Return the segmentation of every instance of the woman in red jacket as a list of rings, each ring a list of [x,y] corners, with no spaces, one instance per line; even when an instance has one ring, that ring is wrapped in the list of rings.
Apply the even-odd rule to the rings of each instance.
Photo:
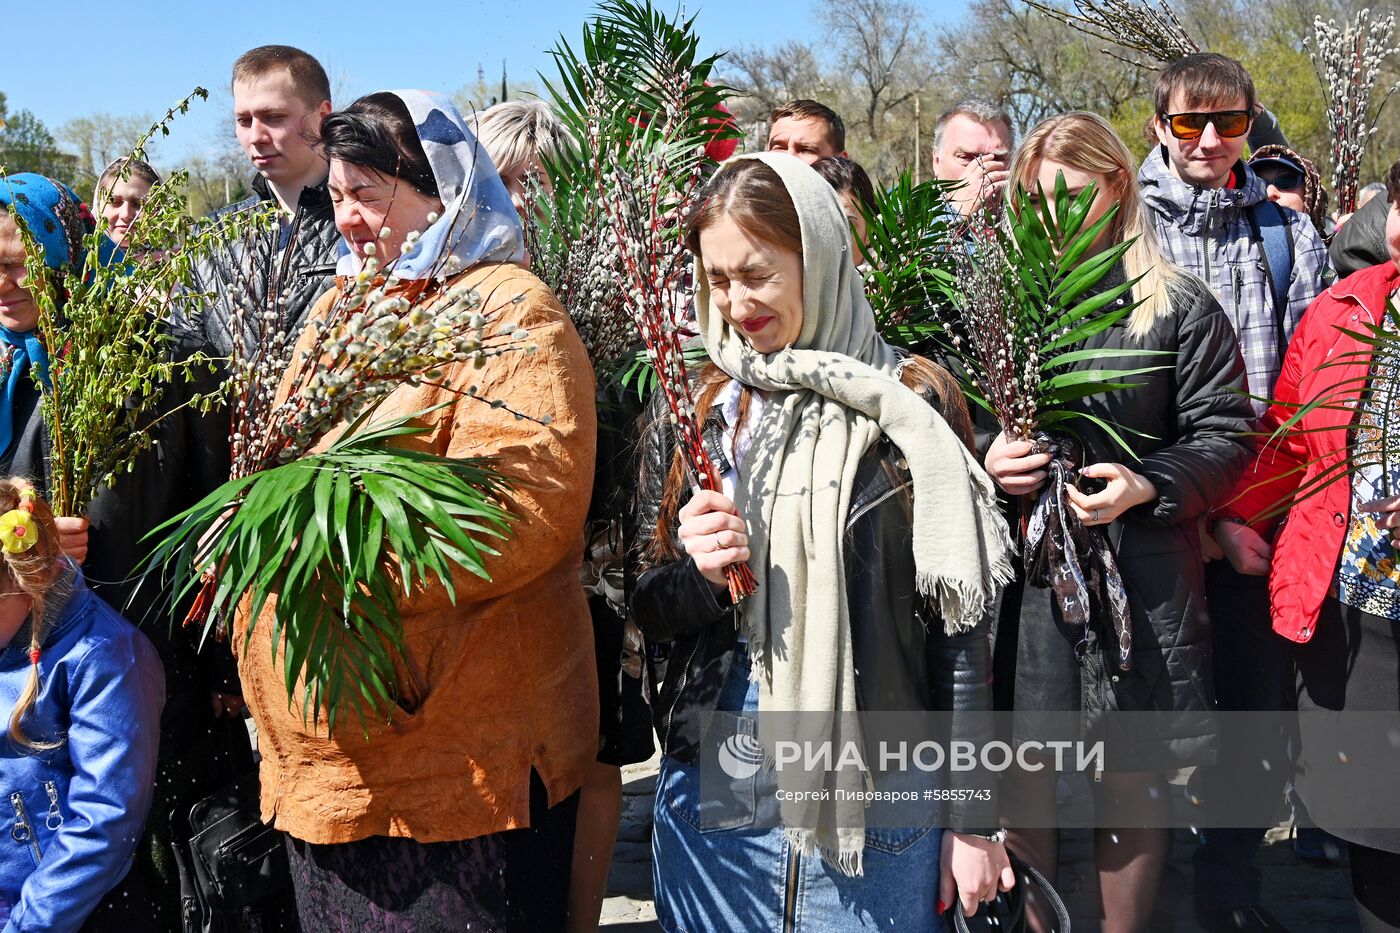
[[[1310,410],[1277,441],[1266,442],[1236,488],[1236,497],[1216,515],[1216,536],[1236,570],[1269,577],[1274,631],[1295,643],[1300,712],[1305,720],[1295,787],[1317,823],[1349,842],[1353,887],[1364,930],[1400,930],[1400,828],[1353,827],[1367,820],[1342,816],[1343,823],[1329,826],[1339,802],[1371,801],[1362,785],[1378,776],[1364,766],[1338,769],[1336,744],[1317,741],[1320,734],[1307,728],[1308,717],[1341,726],[1340,711],[1400,711],[1400,570],[1395,529],[1400,528],[1400,455],[1377,441],[1382,424],[1400,417],[1400,371],[1391,352],[1375,358],[1357,335],[1379,325],[1395,335],[1400,329],[1385,309],[1400,288],[1400,164],[1387,172],[1387,191],[1391,205],[1385,232],[1391,261],[1362,270],[1331,287],[1309,307],[1289,347],[1263,430],[1275,431],[1311,401],[1328,399]],[[1297,496],[1271,548],[1272,524],[1256,517]]]

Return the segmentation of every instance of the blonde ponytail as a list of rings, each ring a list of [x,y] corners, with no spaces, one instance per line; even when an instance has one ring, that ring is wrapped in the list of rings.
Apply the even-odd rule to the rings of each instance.
[[[28,738],[23,729],[23,721],[34,708],[40,689],[40,664],[43,643],[51,624],[45,613],[46,600],[58,575],[61,552],[58,542],[58,533],[53,513],[31,484],[20,478],[0,478],[0,555],[3,559],[3,584],[6,592],[27,595],[31,601],[29,646],[30,673],[9,720],[8,735],[12,742],[28,751],[40,751],[58,747],[58,742],[41,742]]]

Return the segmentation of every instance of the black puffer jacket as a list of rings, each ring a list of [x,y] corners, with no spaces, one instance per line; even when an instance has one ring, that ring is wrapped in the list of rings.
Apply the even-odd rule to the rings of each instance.
[[[1150,710],[1168,714],[1155,721],[1159,734],[1116,735],[1134,745],[1144,770],[1159,770],[1208,760],[1213,751],[1213,733],[1208,714],[1215,699],[1209,661],[1210,634],[1204,594],[1203,563],[1196,519],[1227,496],[1251,456],[1252,409],[1244,393],[1244,366],[1232,326],[1215,297],[1193,276],[1183,287],[1172,314],[1159,317],[1142,340],[1129,337],[1126,320],[1085,342],[1087,347],[1174,351],[1174,357],[1136,356],[1130,353],[1098,365],[1119,368],[1162,366],[1159,371],[1128,379],[1137,385],[1080,401],[1079,408],[1130,431],[1118,430],[1138,459],[1131,458],[1099,428],[1082,419],[1073,425],[1085,445],[1085,463],[1120,462],[1151,480],[1159,492],[1156,501],[1131,509],[1108,527],[1108,536],[1120,567],[1132,614],[1134,669],[1109,682],[1089,674],[1081,678],[1083,708],[1091,719],[1104,707],[1127,711]],[[1109,275],[1102,288],[1124,281],[1120,269]]]
[[[912,549],[912,480],[899,450],[884,437],[860,460],[845,529],[844,554],[859,708],[864,711],[990,711],[990,648],[985,626],[950,637],[932,605],[914,590],[915,572]],[[739,617],[726,595],[719,598],[688,556],[652,567],[645,557],[630,600],[633,617],[649,641],[659,648],[664,670],[658,673],[659,695],[653,703],[653,715],[664,753],[685,761],[694,759],[707,715],[713,711],[732,662],[738,634]],[[653,538],[675,442],[663,400],[654,398],[642,440],[642,465],[637,514],[637,554],[645,554]],[[994,803],[972,801],[953,805],[947,826],[976,833],[996,824]],[[707,448],[722,473],[727,469],[720,442],[724,419],[712,409],[704,427]],[[978,742],[990,739],[990,718],[979,715],[956,739]]]
[[[206,341],[216,355],[229,356],[233,350],[230,323],[237,302],[262,311],[269,307],[269,291],[275,286],[280,290],[275,303],[279,329],[284,332],[300,326],[317,298],[332,287],[341,238],[335,225],[333,207],[324,183],[303,189],[291,222],[277,230],[242,241],[196,265],[194,282],[199,290],[216,296],[201,312]],[[273,195],[264,178],[259,174],[251,184],[256,194],[212,214],[214,221],[273,201]],[[249,318],[255,338],[262,320],[254,314]]]
[[[1330,257],[1340,279],[1344,278],[1362,269],[1390,261],[1386,240],[1385,231],[1390,205],[1389,200],[1378,196],[1373,198],[1355,212],[1337,231],[1329,247]]]

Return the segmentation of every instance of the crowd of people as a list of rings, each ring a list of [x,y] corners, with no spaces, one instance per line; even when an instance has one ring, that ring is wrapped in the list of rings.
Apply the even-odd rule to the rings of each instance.
[[[640,411],[609,403],[565,308],[532,272],[523,229],[569,131],[545,103],[509,101],[467,116],[433,93],[385,90],[337,108],[322,65],[291,46],[262,46],[240,56],[231,74],[235,133],[254,170],[253,194],[214,219],[271,204],[279,221],[197,263],[198,314],[171,321],[173,353],[253,353],[232,322],[252,306],[255,341],[296,333],[321,318],[370,257],[395,270],[392,290],[476,288],[493,327],[528,329],[537,351],[396,388],[380,410],[423,418],[428,430],[403,441],[439,457],[494,457],[514,520],[487,571],[422,583],[401,601],[400,695],[394,720],[328,734],[290,701],[273,647],[275,605],[230,621],[226,642],[171,625],[169,598],[138,585],[145,535],[229,479],[228,414],[179,404],[197,386],[164,385],[152,447],[77,519],[47,507],[49,437],[38,399],[48,366],[17,216],[57,274],[81,274],[83,203],[66,185],[31,173],[0,178],[0,702],[9,726],[0,766],[9,833],[0,851],[0,918],[4,931],[357,930],[583,930],[596,928],[621,809],[621,767],[661,753],[652,841],[656,912],[664,930],[934,930],[1027,883],[1012,855],[1053,881],[1059,856],[1054,769],[1013,768],[990,798],[961,801],[900,830],[867,824],[862,805],[830,803],[791,805],[768,768],[729,788],[749,804],[736,813],[709,800],[700,761],[714,714],[821,713],[826,737],[851,738],[855,713],[1014,711],[1076,712],[1089,729],[1119,710],[1165,713],[1170,730],[1120,744],[1091,789],[1106,820],[1093,831],[1103,931],[1152,930],[1171,846],[1169,778],[1188,769],[1201,796],[1243,780],[1296,813],[1298,852],[1318,859],[1345,847],[1362,930],[1400,930],[1400,829],[1311,824],[1306,814],[1347,789],[1319,780],[1307,743],[1212,711],[1400,711],[1400,573],[1396,560],[1400,466],[1385,457],[1277,510],[1388,417],[1396,374],[1368,363],[1356,322],[1382,327],[1400,280],[1400,161],[1349,216],[1332,216],[1317,167],[1291,148],[1241,64],[1219,54],[1191,54],[1160,73],[1142,164],[1102,117],[1064,113],[1019,133],[998,105],[969,98],[937,119],[931,161],[963,236],[998,222],[1019,189],[1095,191],[1089,224],[1115,211],[1080,263],[1114,246],[1126,249],[1099,289],[1131,283],[1132,312],[1079,347],[1113,350],[1145,371],[1124,388],[1088,398],[1067,504],[1083,527],[1105,530],[1126,594],[1132,662],[1117,667],[1079,650],[1058,602],[1025,565],[1020,516],[1052,478],[1052,453],[968,407],[951,358],[886,342],[866,298],[866,226],[878,189],[847,151],[843,120],[819,101],[795,100],[772,111],[766,143],[715,166],[685,226],[696,265],[692,323],[707,360],[694,374],[696,412],[721,488],[693,483],[661,393]],[[1204,829],[1194,855],[1194,922],[1207,931],[1286,931],[1261,897],[1261,826]],[[256,897],[190,863],[192,808],[252,785],[258,846],[224,844],[261,874]],[[104,172],[90,201],[111,240],[108,261],[165,262],[130,236],[157,172],[123,159]],[[450,277],[396,234],[452,228]],[[1297,409],[1342,384],[1371,386],[1363,404]],[[726,568],[751,568],[759,588],[736,605]],[[1052,815],[1019,825],[997,800]],[[1030,929],[1053,930],[1054,914],[1032,902]]]

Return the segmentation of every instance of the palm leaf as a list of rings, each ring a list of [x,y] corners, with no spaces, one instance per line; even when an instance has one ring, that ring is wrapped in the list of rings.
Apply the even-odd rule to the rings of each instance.
[[[447,459],[394,444],[427,433],[417,414],[371,424],[362,416],[324,451],[225,484],[147,536],[157,541],[144,566],[171,572],[178,593],[192,592],[214,554],[222,562],[214,602],[221,615],[231,619],[242,605],[250,612],[241,649],[245,651],[263,608],[273,604],[272,661],[280,660],[290,705],[300,696],[304,719],[315,725],[324,720],[328,735],[352,712],[366,731],[368,722],[390,719],[401,696],[394,665],[405,649],[398,605],[416,589],[441,583],[455,599],[452,574],[455,567],[489,580],[487,559],[497,553],[487,542],[504,538],[511,516],[501,502],[508,485],[486,459]]]
[[[886,190],[876,192],[874,207],[859,205],[866,222],[866,292],[880,330],[887,341],[914,351],[927,344],[940,326],[936,306],[955,279],[953,251],[958,248],[958,233],[963,221],[946,199],[952,184],[933,180],[915,184],[907,171]]]
[[[1324,411],[1344,414],[1353,427],[1341,433],[1346,439],[1342,449],[1328,450],[1288,471],[1285,476],[1317,471],[1312,477],[1301,482],[1297,489],[1250,518],[1254,522],[1283,515],[1294,505],[1341,481],[1352,482],[1359,472],[1378,468],[1381,497],[1393,496],[1398,491],[1391,484],[1396,462],[1400,462],[1400,392],[1397,388],[1395,373],[1400,370],[1400,308],[1390,299],[1379,323],[1361,321],[1354,327],[1338,326],[1336,331],[1359,344],[1362,348],[1332,355],[1314,369],[1315,374],[1337,369],[1361,370],[1355,374],[1338,373],[1337,378],[1318,380],[1326,384],[1314,397],[1299,402],[1265,399],[1275,413],[1292,412],[1286,417],[1277,417],[1277,426],[1265,437],[1263,452],[1290,435],[1331,434],[1337,429],[1329,425],[1314,427],[1305,424],[1310,415]],[[1359,411],[1365,413],[1367,423],[1362,427],[1355,423]]]
[[[962,247],[949,251],[957,266],[951,281],[941,281],[943,326],[934,336],[962,381],[969,400],[992,413],[1011,437],[1030,438],[1038,427],[1053,425],[1070,429],[1080,419],[1094,425],[1131,457],[1132,451],[1122,434],[1135,433],[1084,410],[1084,400],[1138,385],[1135,379],[1171,365],[1136,365],[1142,357],[1174,356],[1174,352],[1083,346],[1086,341],[1121,324],[1141,303],[1132,296],[1137,280],[1108,283],[1105,278],[1120,265],[1132,241],[1099,249],[1098,239],[1114,220],[1116,204],[1091,223],[1095,197],[1092,185],[1071,198],[1061,173],[1050,196],[1018,187],[1004,226],[967,236]]]
[[[648,156],[660,151],[676,179],[697,171],[708,160],[704,146],[712,140],[739,135],[720,107],[730,89],[709,80],[719,56],[701,57],[694,20],[663,14],[650,1],[604,0],[586,23],[578,46],[561,37],[551,52],[558,74],[541,76],[552,105],[577,144],[544,165],[553,189],[536,188],[530,195],[533,208],[526,223],[527,244],[537,273],[553,289],[578,329],[596,369],[606,378],[629,363],[630,350],[641,341],[624,305],[622,258],[599,202],[599,182],[611,187],[618,197],[651,197],[665,203],[676,198],[675,178],[663,185],[649,184]],[[670,114],[664,137],[654,114]]]

